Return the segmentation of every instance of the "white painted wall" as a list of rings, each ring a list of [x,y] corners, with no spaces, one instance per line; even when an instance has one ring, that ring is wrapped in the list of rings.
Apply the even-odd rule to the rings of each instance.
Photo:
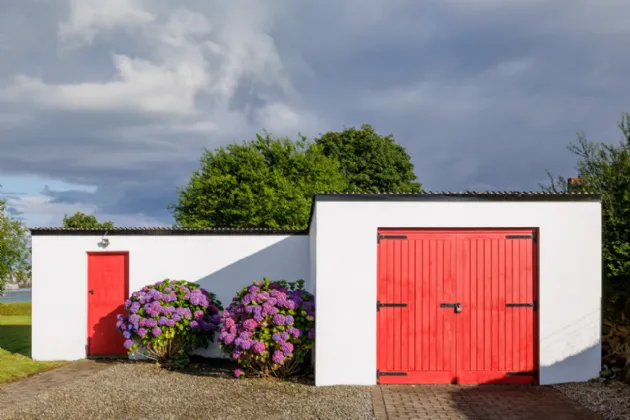
[[[316,271],[315,275],[317,323],[316,338],[316,385],[352,384],[357,385],[372,385],[376,383],[376,255],[376,229],[389,227],[422,228],[467,228],[528,227],[540,229],[539,245],[540,259],[539,275],[540,357],[540,384],[548,384],[587,380],[599,375],[601,356],[600,313],[601,295],[601,210],[599,202],[474,202],[470,201],[428,202],[376,202],[318,201],[316,211]]]
[[[226,308],[238,290],[255,280],[265,277],[290,281],[304,279],[308,289],[311,284],[309,277],[309,237],[305,235],[283,236],[240,235],[170,236],[109,236],[110,244],[105,251],[129,251],[130,294],[144,286],[167,278],[193,281],[210,291],[215,292]],[[37,360],[74,360],[86,357],[87,323],[87,252],[104,251],[97,246],[101,236],[49,236],[33,235],[32,240],[33,285],[32,290],[32,357]],[[214,345],[203,354],[210,356],[219,356],[218,346]]]

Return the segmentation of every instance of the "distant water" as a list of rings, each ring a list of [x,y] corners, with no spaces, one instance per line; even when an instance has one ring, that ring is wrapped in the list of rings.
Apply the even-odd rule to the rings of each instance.
[[[0,296],[0,303],[11,302],[31,302],[31,294],[32,292],[30,288],[26,289],[22,289],[9,291],[10,290],[5,290],[6,296]]]

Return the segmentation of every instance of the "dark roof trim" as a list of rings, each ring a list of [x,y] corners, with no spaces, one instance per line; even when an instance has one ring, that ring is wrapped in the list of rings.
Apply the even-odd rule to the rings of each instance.
[[[31,229],[31,235],[91,236],[146,236],[150,235],[161,236],[225,235],[308,235],[317,201],[391,201],[395,202],[414,201],[457,201],[490,202],[597,202],[602,200],[600,194],[584,193],[558,193],[505,191],[507,192],[434,192],[412,193],[319,193],[315,194],[311,207],[307,229],[274,229],[252,228],[247,229],[231,228],[218,228],[196,229],[174,228],[165,227],[159,228],[122,227],[107,230],[101,229],[69,229],[57,227],[43,227]]]
[[[119,236],[210,236],[214,235],[218,236],[241,235],[264,236],[262,235],[277,236],[304,235],[309,234],[306,230],[272,229],[236,229],[220,228],[206,229],[162,228],[144,228],[132,227],[130,228],[122,227],[111,229],[76,229],[56,227],[42,227],[30,229],[32,235],[45,236]]]
[[[434,192],[412,193],[319,193],[315,195],[315,201],[553,201],[600,201],[602,197],[598,194],[584,193],[557,193],[535,192],[493,192]]]

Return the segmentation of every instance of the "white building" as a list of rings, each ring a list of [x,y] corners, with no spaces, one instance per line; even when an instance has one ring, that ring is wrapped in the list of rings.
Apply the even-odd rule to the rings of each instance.
[[[204,229],[200,230],[125,228],[103,231],[44,228],[32,229],[33,263],[33,358],[39,360],[73,360],[104,353],[117,353],[120,343],[112,338],[116,314],[123,300],[133,291],[166,278],[192,280],[216,294],[226,307],[237,290],[259,278],[305,280],[308,289],[316,294],[316,342],[315,359],[316,385],[396,383],[557,383],[588,380],[599,375],[601,359],[601,207],[599,195],[576,194],[514,193],[430,193],[422,194],[316,194],[308,227],[305,231]],[[218,356],[218,348],[209,348],[204,354]]]

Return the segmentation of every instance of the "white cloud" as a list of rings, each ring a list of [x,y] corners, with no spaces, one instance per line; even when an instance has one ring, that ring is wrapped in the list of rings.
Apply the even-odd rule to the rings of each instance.
[[[145,24],[152,21],[155,17],[144,8],[141,0],[69,0],[69,18],[58,25],[58,33],[62,41],[69,42],[74,41],[75,45],[90,44],[100,31],[108,31],[120,27],[132,27]]]

